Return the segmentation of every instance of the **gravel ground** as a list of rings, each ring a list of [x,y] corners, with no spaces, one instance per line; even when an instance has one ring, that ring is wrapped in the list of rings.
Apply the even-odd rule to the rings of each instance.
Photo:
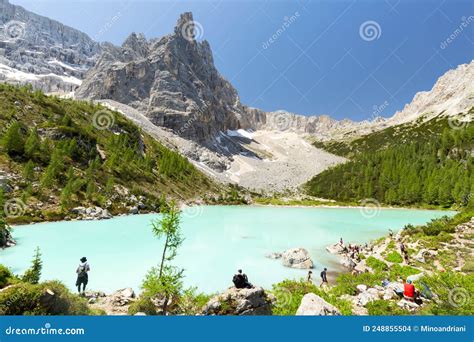
[[[243,146],[257,156],[234,155],[231,159],[218,155],[191,141],[181,138],[169,130],[156,126],[138,111],[126,105],[110,100],[103,100],[99,102],[122,113],[142,128],[146,132],[160,141],[166,146],[179,151],[190,159],[194,165],[218,181],[236,183],[249,189],[268,192],[280,192],[286,190],[294,190],[317,174],[334,165],[345,162],[345,158],[337,156],[316,148],[306,141],[305,136],[292,132],[266,131],[258,131],[250,133],[245,132],[246,137],[252,137],[249,143],[241,142]],[[209,163],[200,161],[195,157],[206,155],[205,161],[223,161],[229,166],[225,172],[219,172],[209,167]]]

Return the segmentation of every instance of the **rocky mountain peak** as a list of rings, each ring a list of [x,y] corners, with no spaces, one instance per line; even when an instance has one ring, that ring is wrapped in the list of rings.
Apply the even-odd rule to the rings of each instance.
[[[174,31],[175,35],[184,38],[188,40],[195,40],[195,34],[196,36],[195,27],[195,23],[193,19],[193,16],[191,12],[186,12],[181,14],[174,29]]]
[[[133,31],[124,42],[121,47],[128,50],[139,57],[145,58],[149,53],[149,50],[148,43],[145,37],[142,33],[137,34]]]

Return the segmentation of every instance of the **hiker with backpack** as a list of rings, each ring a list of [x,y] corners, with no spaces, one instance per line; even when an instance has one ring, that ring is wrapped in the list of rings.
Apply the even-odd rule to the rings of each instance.
[[[324,284],[328,285],[327,274],[327,268],[323,268],[325,269],[320,273],[321,279],[322,280],[320,286],[321,288],[323,284]]]
[[[80,260],[80,263],[76,270],[77,276],[76,286],[77,286],[79,294],[80,294],[84,295],[86,286],[88,283],[88,272],[90,271],[90,267],[88,263],[87,262],[87,258],[83,256]],[[81,284],[82,286],[82,293],[81,290]]]

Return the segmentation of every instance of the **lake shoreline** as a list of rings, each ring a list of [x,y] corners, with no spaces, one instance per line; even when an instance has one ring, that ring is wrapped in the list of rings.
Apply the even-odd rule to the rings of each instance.
[[[305,278],[308,272],[284,267],[279,262],[266,259],[265,255],[294,248],[304,248],[310,253],[315,264],[313,277],[318,283],[320,271],[326,266],[336,276],[346,271],[337,258],[324,250],[328,245],[336,243],[342,236],[345,241],[361,245],[387,235],[389,228],[396,231],[409,223],[418,225],[444,215],[444,212],[396,210],[381,210],[377,217],[364,217],[357,208],[296,208],[292,209],[269,206],[225,206],[187,207],[182,213],[182,226],[185,242],[177,262],[186,269],[187,286],[196,286],[206,293],[231,286],[232,274],[241,267],[253,282],[267,288],[281,280]],[[78,257],[87,256],[97,270],[106,270],[111,274],[121,274],[121,270],[115,261],[124,258],[127,265],[133,265],[133,278],[122,276],[110,284],[110,279],[99,274],[94,275],[93,288],[101,289],[108,293],[118,288],[131,287],[138,291],[142,278],[154,264],[155,257],[160,249],[161,242],[152,239],[150,222],[160,214],[149,213],[136,215],[122,215],[109,220],[89,221],[76,220],[20,226],[13,230],[13,236],[18,242],[16,248],[8,248],[1,252],[5,264],[14,268],[16,273],[22,273],[29,264],[32,251],[39,246],[45,257],[44,262],[49,267],[45,269],[44,279],[57,278],[69,284],[71,275],[60,260],[67,260],[67,264],[75,264]],[[202,263],[214,263],[212,285],[201,271]],[[129,256],[129,250],[139,246],[140,252]],[[109,241],[104,246],[100,241]]]
[[[280,205],[272,204],[250,203],[252,204],[241,205],[231,204],[212,204],[182,205],[180,209],[190,208],[194,208],[202,206],[211,207],[245,207],[249,208],[253,207],[262,208],[268,207],[273,208],[290,208],[313,209],[357,209],[364,210],[362,209],[371,210],[401,210],[418,211],[422,210],[427,211],[434,211],[459,212],[458,210],[450,208],[433,208],[411,207],[381,206],[368,206],[346,205],[299,205],[284,204]],[[69,219],[55,220],[31,221],[31,222],[9,224],[10,227],[14,228],[24,226],[36,225],[48,223],[61,222],[80,222],[97,221],[108,220],[122,217],[142,215],[159,214],[161,212],[147,211],[146,212],[135,214],[124,213],[116,215],[112,215],[108,219],[98,217],[85,219],[73,218]]]

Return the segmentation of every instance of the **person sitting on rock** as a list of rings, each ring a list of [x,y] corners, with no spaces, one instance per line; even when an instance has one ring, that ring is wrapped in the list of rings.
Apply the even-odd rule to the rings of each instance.
[[[404,298],[408,300],[413,301],[415,300],[415,287],[410,279],[408,279],[404,284],[404,289],[403,294]]]
[[[327,277],[327,268],[324,268],[324,269],[320,274],[322,280],[320,286],[321,288],[323,284],[328,284]]]
[[[249,283],[247,275],[243,273],[241,269],[239,269],[237,274],[234,275],[233,280],[235,287],[239,289],[246,288],[248,289],[253,288],[253,284]]]
[[[81,294],[81,284],[82,286],[82,295],[84,295],[86,286],[88,283],[88,272],[90,271],[90,267],[88,263],[87,262],[87,258],[83,256],[80,260],[80,263],[76,270],[77,276],[76,286],[77,286],[79,294]]]

